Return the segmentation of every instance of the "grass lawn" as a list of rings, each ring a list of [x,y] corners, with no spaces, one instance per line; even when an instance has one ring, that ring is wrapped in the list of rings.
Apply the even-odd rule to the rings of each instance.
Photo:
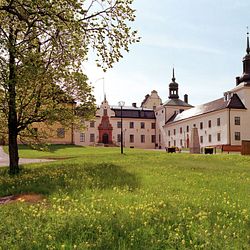
[[[249,218],[250,204],[250,158],[239,155],[207,155],[169,154],[161,152],[131,149],[125,149],[125,155],[120,155],[119,148],[91,148],[54,146],[51,152],[30,151],[26,148],[20,149],[20,157],[41,157],[60,158],[75,157],[66,160],[62,160],[49,163],[25,165],[19,177],[8,177],[6,168],[0,169],[0,196],[22,193],[42,193],[46,199],[42,202],[33,204],[22,202],[0,205],[0,249],[134,249],[250,249],[250,222]]]

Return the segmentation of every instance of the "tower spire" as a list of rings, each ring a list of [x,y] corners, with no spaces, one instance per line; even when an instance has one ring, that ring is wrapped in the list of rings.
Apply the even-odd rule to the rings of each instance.
[[[247,49],[246,50],[247,54],[250,54],[250,50],[249,41],[249,36],[248,25],[247,28]]]
[[[175,75],[174,66],[173,69],[173,74],[172,81],[175,82],[175,78],[176,80]]]
[[[174,80],[176,80],[175,75],[174,66],[173,68],[173,72],[172,81],[169,85],[169,99],[177,99],[179,98],[178,93],[178,83]]]

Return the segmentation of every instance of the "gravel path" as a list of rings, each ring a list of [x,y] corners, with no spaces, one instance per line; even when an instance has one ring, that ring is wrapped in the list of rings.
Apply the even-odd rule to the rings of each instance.
[[[7,166],[9,165],[9,155],[5,153],[2,147],[0,145],[0,167]],[[19,161],[20,164],[37,163],[46,162],[50,162],[54,160],[44,159],[34,159],[20,158]]]

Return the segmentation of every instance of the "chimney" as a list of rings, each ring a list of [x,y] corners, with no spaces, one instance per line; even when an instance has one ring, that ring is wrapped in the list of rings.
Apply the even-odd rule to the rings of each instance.
[[[187,103],[188,103],[188,95],[186,93],[184,96],[184,102]]]
[[[137,107],[136,103],[132,103],[132,107],[136,108]]]
[[[240,83],[240,77],[236,77],[236,85],[237,87]]]

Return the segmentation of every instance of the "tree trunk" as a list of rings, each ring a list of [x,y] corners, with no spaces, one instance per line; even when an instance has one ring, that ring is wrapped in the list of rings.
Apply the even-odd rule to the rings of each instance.
[[[8,119],[8,125],[9,147],[9,173],[13,175],[20,173],[19,172],[19,167],[18,163],[19,159],[18,155],[17,134],[18,136],[17,123],[16,98],[16,77],[15,56],[15,38],[14,33],[12,27],[10,27],[9,40],[9,79],[8,98],[9,96],[8,105],[9,110]]]

